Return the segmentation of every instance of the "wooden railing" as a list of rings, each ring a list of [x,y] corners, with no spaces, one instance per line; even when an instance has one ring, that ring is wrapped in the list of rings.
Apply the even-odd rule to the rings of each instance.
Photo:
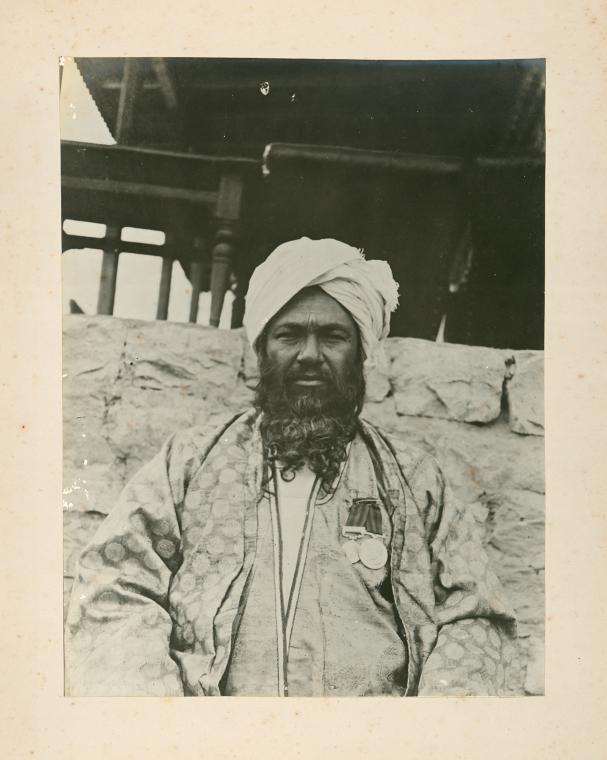
[[[211,293],[210,325],[218,326],[233,264],[237,251],[243,187],[247,177],[260,173],[260,162],[248,159],[201,156],[123,146],[105,146],[63,141],[61,147],[62,173],[62,220],[74,219],[105,224],[108,231],[103,239],[64,233],[62,237],[63,250],[94,247],[104,250],[97,313],[113,314],[119,258],[126,245],[121,239],[121,229],[126,226],[160,229],[165,232],[166,240],[163,246],[129,242],[126,246],[129,252],[161,256],[163,261],[158,296],[157,319],[167,319],[173,261],[178,260],[183,263],[192,285],[189,321],[197,321],[199,295],[205,284],[202,279],[207,270]]]

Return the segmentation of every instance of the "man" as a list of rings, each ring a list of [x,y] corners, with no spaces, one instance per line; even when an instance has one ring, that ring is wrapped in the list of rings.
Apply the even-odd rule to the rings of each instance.
[[[386,262],[366,261],[359,251],[337,241],[303,239],[281,245],[254,273],[246,300],[245,328],[259,359],[260,378],[254,408],[213,431],[194,429],[172,436],[157,457],[135,477],[81,559],[68,620],[68,688],[71,695],[334,695],[499,694],[505,690],[507,668],[513,656],[514,617],[477,537],[472,518],[455,505],[434,460],[360,419],[365,390],[363,364],[374,359],[397,302],[397,286]]]

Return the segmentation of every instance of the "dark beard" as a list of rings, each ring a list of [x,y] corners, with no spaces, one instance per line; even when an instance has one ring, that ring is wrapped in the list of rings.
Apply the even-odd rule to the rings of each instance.
[[[357,359],[341,379],[327,370],[322,373],[326,382],[321,386],[302,389],[293,386],[294,369],[290,368],[284,370],[273,365],[265,356],[263,349],[260,353],[260,380],[256,390],[255,405],[263,414],[260,430],[267,460],[280,460],[282,474],[287,478],[306,462],[321,481],[321,486],[325,493],[329,493],[346,457],[348,444],[355,436],[358,418],[364,401],[365,389],[362,360]]]

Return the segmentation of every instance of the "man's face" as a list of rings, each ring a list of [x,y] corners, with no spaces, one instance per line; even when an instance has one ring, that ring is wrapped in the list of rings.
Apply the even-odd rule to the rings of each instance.
[[[294,399],[309,395],[320,400],[333,388],[346,385],[352,378],[354,368],[358,365],[360,354],[358,330],[350,314],[335,300],[318,288],[314,287],[302,290],[287,304],[269,324],[266,335],[265,354],[268,361],[283,379],[288,396]]]

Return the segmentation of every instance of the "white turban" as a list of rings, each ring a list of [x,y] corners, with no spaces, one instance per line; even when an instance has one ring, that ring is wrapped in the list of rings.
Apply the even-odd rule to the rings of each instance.
[[[342,242],[331,239],[314,240],[302,238],[284,243],[277,247],[264,262],[257,267],[251,278],[246,298],[244,324],[250,344],[256,349],[256,342],[268,322],[303,288],[317,286],[339,303],[349,312],[359,329],[365,358],[371,359],[379,342],[389,334],[390,316],[398,304],[398,286],[386,261],[365,259],[361,251]]]

